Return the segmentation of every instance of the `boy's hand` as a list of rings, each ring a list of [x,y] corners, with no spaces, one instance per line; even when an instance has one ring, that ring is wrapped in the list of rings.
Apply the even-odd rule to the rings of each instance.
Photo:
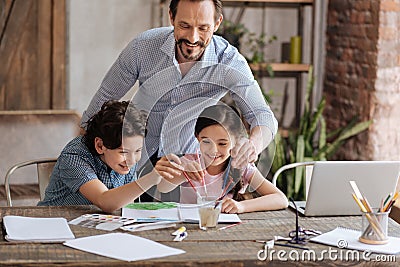
[[[199,162],[191,160],[189,160],[185,158],[181,158],[181,161],[182,171],[184,171],[189,178],[190,179],[200,182],[202,182],[205,174],[203,169]]]
[[[168,154],[170,155],[164,156],[159,160],[157,162],[155,166],[155,169],[157,173],[161,176],[166,179],[172,179],[176,177],[178,177],[182,175],[182,166],[180,166],[181,162],[181,161],[178,156],[177,156],[173,154]]]

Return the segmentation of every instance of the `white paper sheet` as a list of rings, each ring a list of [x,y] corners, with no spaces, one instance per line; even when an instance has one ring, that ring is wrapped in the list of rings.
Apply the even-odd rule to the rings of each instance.
[[[66,219],[64,218],[38,218],[18,216],[13,216],[4,216],[3,221],[7,234],[5,238],[9,241],[19,241],[42,242],[62,242],[69,239],[74,239],[75,237],[70,229]]]
[[[78,238],[74,240],[66,241],[63,245],[95,254],[126,261],[135,261],[170,256],[185,253],[185,251],[166,246],[148,239],[129,234],[121,233],[111,233],[108,234]]]
[[[377,253],[391,254],[395,254],[400,253],[400,238],[393,237],[389,237],[389,243],[382,245],[372,245],[363,243],[358,240],[362,232],[355,230],[341,227],[337,227],[337,228],[329,232],[323,234],[316,237],[311,238],[311,241],[333,246],[338,246],[339,240],[341,244],[347,243],[347,249],[353,249],[365,251],[366,250]]]

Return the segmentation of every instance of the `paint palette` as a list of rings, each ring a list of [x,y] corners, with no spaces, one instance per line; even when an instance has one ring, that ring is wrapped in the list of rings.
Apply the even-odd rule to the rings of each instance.
[[[94,228],[96,229],[110,231],[115,230],[125,225],[128,225],[136,222],[136,219],[128,218],[120,216],[100,214],[85,214],[70,221],[69,224],[76,225],[89,228]]]

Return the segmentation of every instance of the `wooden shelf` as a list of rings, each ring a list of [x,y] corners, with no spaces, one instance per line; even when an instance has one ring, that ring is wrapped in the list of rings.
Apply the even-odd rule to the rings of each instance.
[[[258,64],[250,64],[250,68],[254,71],[258,71],[267,70],[268,65],[272,66],[273,71],[276,72],[308,72],[309,68],[310,68],[310,64],[298,64],[280,63],[262,63]]]
[[[223,0],[223,3],[228,2],[226,3],[233,2],[249,2],[266,3],[290,3],[307,4],[311,4],[315,1],[313,0]]]
[[[223,5],[226,6],[240,6],[244,4],[247,5],[256,5],[261,6],[259,5],[270,6],[283,7],[287,6],[289,7],[303,5],[312,5],[314,2],[314,0],[243,0],[223,0]]]
[[[80,118],[80,115],[74,110],[0,110],[0,115],[72,115],[76,116]]]
[[[303,74],[308,72],[310,68],[311,64],[270,63],[262,63],[258,64],[249,64],[252,71],[256,79],[264,77],[274,77],[296,79],[295,102],[295,114],[294,125],[300,125],[300,117],[302,113],[301,106],[302,106],[303,92]],[[281,8],[296,9],[297,13],[297,33],[294,35],[304,36],[303,32],[306,24],[304,19],[305,11],[310,6],[312,10],[312,16],[311,14],[312,21],[311,25],[315,24],[314,23],[313,13],[315,12],[314,7],[315,0],[222,0],[224,7],[238,8],[239,10],[237,17],[234,21],[239,23],[242,18],[244,13],[247,8],[262,8],[264,12],[264,8]],[[306,52],[310,58],[312,63],[313,40],[313,36],[312,34],[313,28],[311,28],[310,42],[311,48]],[[262,33],[264,33],[265,17],[264,15],[262,18]],[[283,131],[283,137],[287,136],[288,131]],[[273,74],[268,70],[272,69]]]

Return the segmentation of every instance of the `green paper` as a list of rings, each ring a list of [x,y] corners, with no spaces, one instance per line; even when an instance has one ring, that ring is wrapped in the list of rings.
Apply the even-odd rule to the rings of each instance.
[[[141,210],[152,210],[165,209],[176,208],[177,206],[177,204],[172,202],[153,202],[155,203],[150,202],[148,203],[131,203],[125,206],[127,208]]]

